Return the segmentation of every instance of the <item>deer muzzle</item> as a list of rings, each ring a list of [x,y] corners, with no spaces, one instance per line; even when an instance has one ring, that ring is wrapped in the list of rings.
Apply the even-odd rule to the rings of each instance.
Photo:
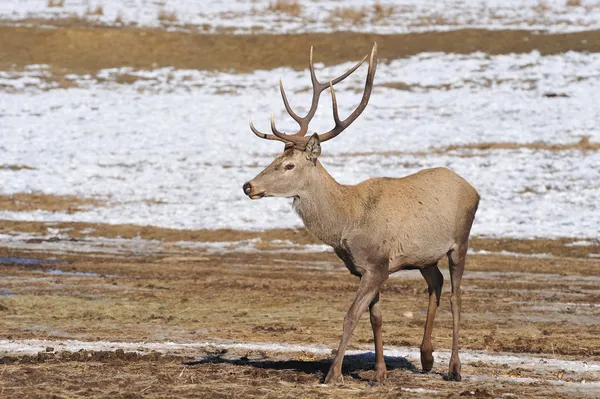
[[[254,187],[251,182],[246,182],[243,186],[243,190],[245,194],[246,195],[252,199],[259,199],[265,196],[265,191],[259,192],[255,189],[255,185]]]

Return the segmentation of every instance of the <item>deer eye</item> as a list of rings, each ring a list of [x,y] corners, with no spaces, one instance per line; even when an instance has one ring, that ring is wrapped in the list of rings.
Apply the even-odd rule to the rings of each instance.
[[[291,170],[294,169],[295,165],[293,164],[287,164],[283,167],[287,170]]]

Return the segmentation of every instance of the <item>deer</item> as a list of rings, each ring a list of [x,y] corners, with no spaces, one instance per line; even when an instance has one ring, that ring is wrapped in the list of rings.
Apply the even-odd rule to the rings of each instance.
[[[436,312],[439,306],[444,279],[437,264],[445,255],[448,260],[451,283],[450,303],[453,321],[453,338],[448,373],[444,378],[451,381],[461,381],[461,363],[459,357],[459,324],[461,309],[461,281],[465,265],[469,237],[480,197],[476,189],[456,173],[446,168],[431,168],[400,178],[381,177],[368,179],[356,185],[340,185],[326,170],[320,162],[321,144],[338,136],[364,111],[371,95],[377,63],[377,43],[373,44],[371,53],[342,75],[325,83],[318,82],[313,64],[313,47],[310,51],[309,66],[313,90],[312,102],[307,114],[302,117],[293,111],[286,96],[281,79],[279,86],[286,111],[299,126],[297,133],[283,133],[276,128],[274,114],[271,115],[271,134],[262,133],[250,122],[250,130],[259,138],[284,142],[284,151],[253,179],[243,184],[243,192],[252,200],[268,197],[293,198],[293,207],[309,231],[324,243],[330,245],[352,274],[360,278],[357,293],[343,320],[342,338],[323,383],[343,383],[342,366],[345,350],[362,314],[369,310],[375,350],[375,374],[371,384],[384,383],[387,371],[383,353],[382,320],[380,293],[383,285],[391,274],[403,270],[419,270],[427,284],[429,301],[420,353],[423,372],[431,371],[434,361],[431,336]],[[358,107],[343,121],[339,116],[334,85],[346,78],[363,64],[369,56],[369,63],[364,91]],[[320,95],[326,88],[330,89],[335,126],[328,132],[307,135],[309,123],[317,111]]]

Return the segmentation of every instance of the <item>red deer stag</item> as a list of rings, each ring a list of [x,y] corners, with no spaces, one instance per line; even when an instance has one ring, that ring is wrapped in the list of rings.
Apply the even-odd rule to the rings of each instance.
[[[444,168],[427,169],[402,178],[373,178],[356,185],[341,185],[327,172],[318,160],[321,150],[321,143],[334,138],[347,128],[363,111],[367,105],[372,90],[377,60],[377,45],[373,44],[365,87],[360,105],[344,120],[340,120],[333,86],[347,77],[361,65],[367,57],[341,76],[326,83],[320,83],[316,77],[312,61],[312,47],[309,64],[313,89],[312,104],[306,116],[300,117],[290,107],[281,82],[280,89],[285,109],[300,126],[298,133],[286,134],[276,129],[273,114],[271,118],[272,135],[259,132],[250,121],[250,128],[259,138],[285,142],[285,151],[252,180],[243,185],[243,192],[253,200],[269,196],[293,198],[293,206],[305,225],[316,237],[331,246],[352,273],[361,278],[357,294],[343,321],[343,334],[334,360],[325,379],[325,383],[342,382],[342,362],[347,345],[361,315],[369,308],[375,347],[375,382],[382,382],[386,375],[382,338],[382,319],[379,301],[380,290],[390,274],[400,270],[418,269],[428,284],[429,302],[423,338],[420,349],[423,371],[431,371],[433,364],[431,333],[442,290],[443,276],[437,266],[443,255],[448,257],[452,291],[450,300],[453,319],[453,339],[448,379],[457,381],[461,379],[461,365],[458,352],[461,303],[460,285],[465,263],[470,231],[479,202],[479,194],[469,183],[451,170]],[[326,133],[307,136],[308,125],[317,110],[320,94],[328,87],[331,91],[335,127]]]

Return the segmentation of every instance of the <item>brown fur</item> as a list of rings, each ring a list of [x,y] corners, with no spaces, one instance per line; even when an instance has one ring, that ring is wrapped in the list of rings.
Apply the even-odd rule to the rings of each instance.
[[[437,266],[438,261],[445,256],[449,258],[452,290],[451,301],[454,326],[454,334],[448,379],[460,380],[460,362],[458,354],[458,330],[460,310],[460,286],[471,227],[479,202],[479,195],[473,187],[457,174],[446,168],[427,169],[403,178],[376,178],[367,180],[357,185],[340,185],[317,160],[320,150],[319,137],[314,135],[304,150],[287,150],[254,179],[244,185],[244,193],[255,199],[265,196],[289,197],[294,199],[294,207],[308,229],[321,240],[330,245],[352,273],[361,279],[356,298],[345,318],[342,338],[325,383],[342,381],[341,366],[346,346],[360,316],[369,308],[374,333],[376,357],[376,382],[383,382],[386,373],[381,332],[381,314],[379,306],[379,290],[391,273],[404,269],[419,269],[428,283],[429,291],[429,306],[421,351],[421,359],[424,370],[429,371],[433,364],[431,337],[433,322],[441,293],[443,278]]]

